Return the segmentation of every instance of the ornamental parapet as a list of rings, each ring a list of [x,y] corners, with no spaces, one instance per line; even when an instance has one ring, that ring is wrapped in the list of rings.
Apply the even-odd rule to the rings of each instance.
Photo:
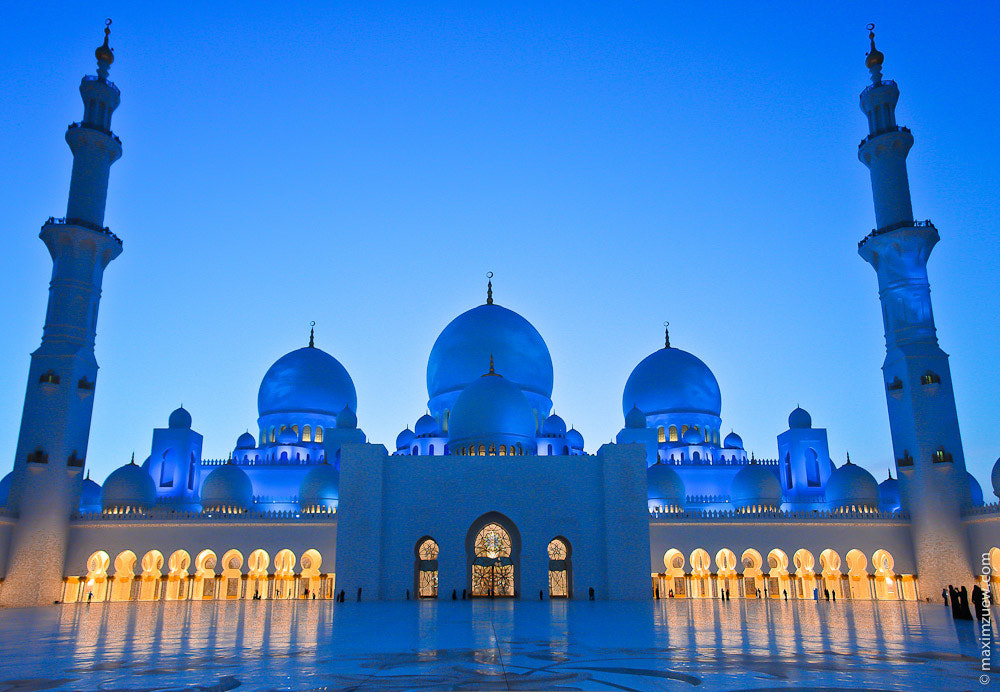
[[[111,81],[106,79],[99,76],[91,75],[84,76],[82,81],[87,82],[101,82],[103,83],[112,89],[117,93],[120,94],[120,89]]]
[[[868,135],[860,141],[859,146],[858,144],[859,149],[872,140],[885,134],[896,132],[900,132],[908,134],[912,134],[910,128],[903,126],[892,126]]]
[[[882,522],[909,523],[909,515],[902,512],[849,512],[825,510],[744,512],[733,510],[689,510],[675,513],[654,511],[650,511],[650,523],[683,523],[718,522],[738,524],[767,522],[772,523],[811,523],[819,521],[832,523],[853,522],[861,521],[868,522]]]
[[[122,144],[120,138],[110,130],[92,123],[82,122],[72,122],[68,127],[68,129],[74,129],[78,128],[87,129],[102,133],[111,137],[120,145]]]
[[[121,514],[100,512],[75,514],[72,518],[72,523],[109,522],[120,523],[194,523],[198,522],[213,523],[264,524],[275,523],[327,523],[336,522],[336,514],[323,512],[309,513],[287,510],[235,512],[231,513],[217,512],[196,512],[167,510],[160,507],[151,510]]]
[[[1000,503],[992,503],[992,504],[975,507],[968,507],[963,510],[962,515],[964,517],[970,517],[994,515],[1000,515]]]
[[[864,246],[866,242],[875,237],[903,228],[930,228],[936,230],[934,224],[929,220],[918,221],[920,220],[898,222],[878,229],[874,229],[858,243],[859,249]]]
[[[867,86],[861,93],[860,95],[862,98],[873,90],[880,87],[889,86],[897,87],[897,83],[893,80],[889,79],[884,79]]]
[[[107,227],[101,227],[84,219],[74,218],[63,218],[49,217],[46,222],[42,227],[42,229],[50,225],[55,225],[78,226],[106,236],[116,242],[121,247],[124,242]]]

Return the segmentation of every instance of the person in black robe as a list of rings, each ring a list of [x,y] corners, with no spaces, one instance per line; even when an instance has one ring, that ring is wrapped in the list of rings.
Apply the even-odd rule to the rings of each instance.
[[[968,620],[972,620],[973,618],[969,603],[969,595],[966,587],[962,585],[959,595],[959,619]]]
[[[953,619],[960,619],[960,612],[959,593],[952,584],[948,586],[949,601],[951,608]]]
[[[974,610],[977,620],[982,620],[984,617],[984,593],[978,583],[976,583],[973,588],[971,597]]]

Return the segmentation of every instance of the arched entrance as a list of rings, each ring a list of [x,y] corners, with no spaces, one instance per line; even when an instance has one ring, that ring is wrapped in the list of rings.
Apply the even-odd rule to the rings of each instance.
[[[549,559],[549,567],[548,576],[550,598],[570,598],[572,594],[572,574],[570,556],[571,552],[568,541],[561,537],[556,537],[548,544],[547,551]]]
[[[499,513],[490,513],[482,517],[473,524],[468,533],[466,542],[470,595],[475,598],[508,598],[517,597],[519,584],[519,569],[520,537],[511,521]]]
[[[438,564],[439,546],[431,537],[424,537],[417,542],[415,553],[415,592],[418,598],[426,598],[433,599],[438,597]]]

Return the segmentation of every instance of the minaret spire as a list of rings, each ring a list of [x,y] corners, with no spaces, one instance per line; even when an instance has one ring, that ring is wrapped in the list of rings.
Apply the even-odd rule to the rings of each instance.
[[[314,333],[315,321],[311,321],[310,324],[311,328],[310,329],[310,334],[308,348],[314,348]]]
[[[493,272],[491,271],[487,273],[488,283],[487,298],[486,305],[493,305],[492,284],[491,280],[493,276]]]
[[[962,523],[962,511],[971,501],[948,358],[937,342],[926,263],[940,236],[931,221],[914,221],[906,164],[907,155],[914,141],[910,129],[896,125],[895,110],[899,95],[897,84],[880,76],[884,55],[874,46],[874,26],[869,24],[870,47],[866,61],[873,82],[860,93],[860,107],[867,117],[869,133],[859,146],[858,158],[869,168],[874,201],[876,228],[858,243],[859,253],[876,271],[883,317],[886,353],[882,367],[897,474],[904,509],[910,514],[915,554],[922,592],[934,593],[950,584],[973,578],[967,532]]]
[[[110,27],[112,23],[112,18],[106,18],[104,33],[105,35],[103,44],[96,49],[95,53],[98,63],[97,75],[99,79],[106,80],[110,66],[114,60],[113,50],[109,45]]]
[[[670,344],[669,335],[669,321],[664,321],[663,325],[665,329],[665,349],[671,348]]]

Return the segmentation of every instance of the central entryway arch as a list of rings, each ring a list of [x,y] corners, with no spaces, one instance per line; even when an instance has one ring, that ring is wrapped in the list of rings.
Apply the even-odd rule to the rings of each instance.
[[[500,513],[490,512],[479,517],[470,527],[466,539],[467,566],[468,570],[467,582],[470,595],[474,598],[516,598],[520,590],[520,567],[519,560],[521,544],[520,536],[513,522]]]

